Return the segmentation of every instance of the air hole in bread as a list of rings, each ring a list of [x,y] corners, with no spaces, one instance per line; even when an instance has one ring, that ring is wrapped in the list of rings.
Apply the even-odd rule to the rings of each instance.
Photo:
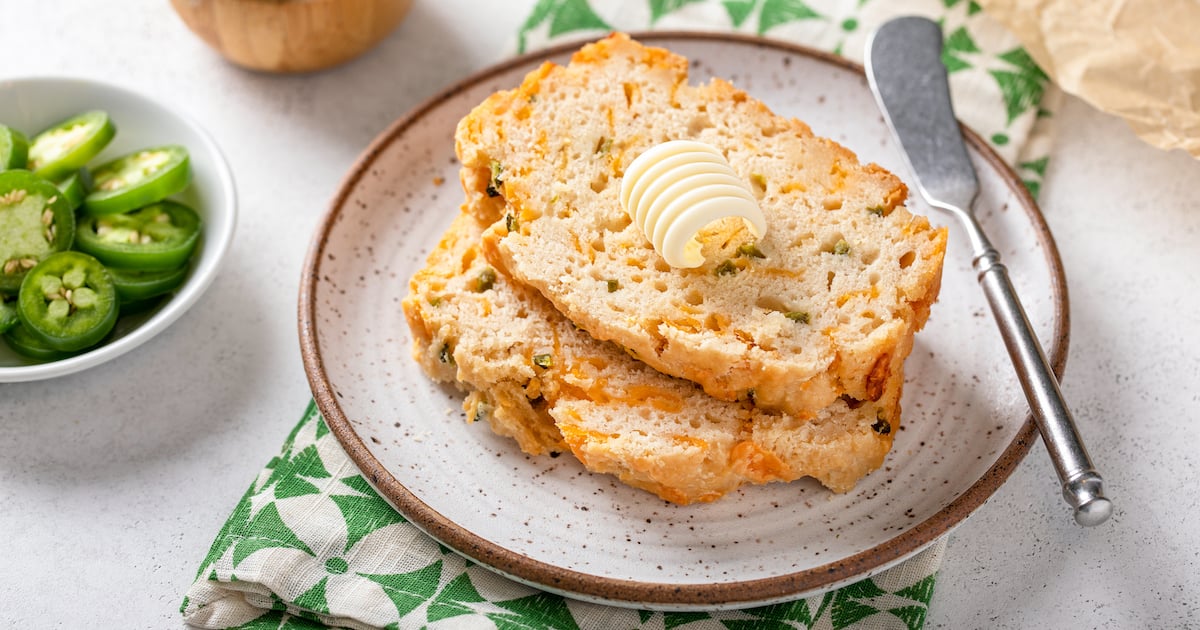
[[[875,261],[879,254],[878,248],[872,246],[868,247],[860,247],[860,259],[864,265],[869,265]],[[875,284],[877,280],[872,280],[870,284]]]
[[[872,272],[868,278],[869,284],[873,286],[877,284],[881,278],[880,274],[876,272]]]
[[[774,296],[760,296],[755,303],[757,307],[772,311],[785,313],[796,309],[790,309],[778,298]]]
[[[623,84],[624,94],[627,106],[628,107],[632,107],[633,102],[637,96],[639,87],[636,84],[627,82]]]
[[[669,272],[671,269],[670,265],[664,260],[660,257],[655,260],[654,265],[656,271],[663,272]]]
[[[703,112],[693,116],[688,125],[688,134],[693,137],[699,136],[702,131],[713,127],[712,121],[708,114]]]
[[[832,271],[829,271],[827,277],[827,290],[832,290],[832,285],[836,277],[836,273]]]
[[[596,235],[590,242],[590,246],[597,252],[605,252],[606,248],[604,239],[602,235]],[[594,270],[598,273],[599,271],[598,269]]]
[[[867,336],[877,327],[880,320],[876,319],[871,319],[869,320],[863,320],[863,323],[858,328],[860,334]]]
[[[832,254],[834,251],[837,244],[846,240],[841,232],[836,232],[824,237],[821,243],[820,250],[822,252]]]
[[[687,303],[694,306],[698,306],[704,303],[704,298],[703,293],[695,289],[690,289],[684,296]]]
[[[767,182],[765,176],[760,173],[751,173],[748,179],[751,185],[753,194],[760,202],[765,197]]]
[[[905,269],[912,265],[915,261],[916,255],[914,251],[909,251],[902,255],[899,259],[899,265],[901,269]]]
[[[627,212],[621,212],[613,212],[606,218],[601,227],[606,230],[613,232],[621,232],[633,222]]]
[[[665,293],[668,289],[666,282],[659,280],[654,283],[655,290],[661,293]]]
[[[805,242],[814,238],[815,234],[811,232],[806,232],[799,235],[793,239],[790,245],[793,247],[798,247],[802,246]],[[832,242],[836,243],[836,240]]]
[[[609,180],[609,176],[607,172],[600,172],[592,181],[590,186],[594,193],[600,193],[607,187]]]
[[[843,203],[842,199],[838,197],[827,197],[822,201],[823,207],[827,210],[837,210],[841,208]]]
[[[640,274],[634,274],[630,276],[631,281],[639,284],[644,281],[644,277]]]

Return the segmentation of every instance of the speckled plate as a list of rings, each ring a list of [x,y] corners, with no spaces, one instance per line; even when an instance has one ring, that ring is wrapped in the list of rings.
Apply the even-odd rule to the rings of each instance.
[[[973,272],[962,233],[952,227],[941,297],[907,364],[903,424],[884,466],[847,494],[835,496],[810,480],[745,488],[711,504],[678,507],[584,469],[570,456],[529,458],[482,423],[465,423],[459,393],[430,383],[410,357],[411,340],[399,306],[412,276],[462,203],[452,134],[458,120],[491,92],[512,86],[546,59],[564,62],[573,46],[515,59],[464,80],[397,121],[374,141],[347,175],[312,243],[302,283],[299,310],[302,353],[314,395],[332,430],[379,491],[414,523],[459,553],[525,583],[585,600],[661,609],[730,608],[774,602],[827,590],[884,569],[918,552],[966,518],[1004,482],[1030,448],[1036,431]],[[715,75],[729,78],[782,114],[795,116],[869,160],[908,177],[858,66],[792,45],[712,34],[647,34],[641,40],[677,51],[692,60],[693,82]],[[1067,300],[1062,267],[1045,221],[1016,176],[973,134],[968,139],[981,182],[980,217],[1009,268],[1054,367],[1061,373],[1067,350]],[[909,206],[946,224],[916,199]]]

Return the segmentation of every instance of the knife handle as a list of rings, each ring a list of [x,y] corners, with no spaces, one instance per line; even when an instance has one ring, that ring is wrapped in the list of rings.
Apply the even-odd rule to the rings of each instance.
[[[1103,479],[1094,468],[1052,371],[997,251],[985,242],[982,252],[976,255],[973,264],[1011,359],[1017,368],[1016,372],[1062,486],[1063,496],[1073,508],[1076,522],[1084,526],[1094,526],[1105,522],[1112,513],[1112,502],[1104,496]]]

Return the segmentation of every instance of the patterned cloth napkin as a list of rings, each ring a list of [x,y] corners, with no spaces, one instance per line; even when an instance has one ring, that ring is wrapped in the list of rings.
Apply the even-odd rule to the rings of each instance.
[[[548,594],[499,576],[443,547],[412,526],[369,486],[311,403],[279,455],[266,465],[220,530],[180,608],[187,624],[204,628],[295,629],[331,626],[352,628],[623,629],[892,628],[922,628],[945,546],[944,539],[895,568],[833,592],[781,604],[735,611],[665,613],[607,607]],[[858,62],[869,30],[900,14],[923,14],[939,20],[947,33],[944,54],[959,117],[986,138],[1019,172],[1035,195],[1046,167],[1053,87],[1016,41],[984,14],[972,0],[638,0],[539,0],[514,40],[517,53],[573,38],[590,39],[612,30],[725,30],[789,40],[842,54]]]

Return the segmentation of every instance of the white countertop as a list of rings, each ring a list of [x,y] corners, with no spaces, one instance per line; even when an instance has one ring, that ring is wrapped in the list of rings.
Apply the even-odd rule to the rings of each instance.
[[[241,212],[235,243],[219,278],[195,307],[155,340],[97,369],[44,382],[0,385],[0,628],[180,627],[179,604],[214,536],[258,470],[275,454],[310,397],[298,350],[295,313],[300,271],[311,233],[344,172],[367,143],[394,118],[456,79],[496,61],[532,3],[418,2],[397,32],[367,56],[333,71],[298,78],[250,74],[225,63],[186,30],[165,2],[6,0],[0,38],[0,76],[69,75],[106,80],[150,94],[187,111],[211,132],[230,160],[237,180]],[[1118,510],[1108,524],[1088,531],[1073,525],[1040,444],[999,492],[952,535],[928,619],[929,628],[1183,627],[1200,625],[1200,552],[1193,533],[1200,521],[1200,456],[1194,446],[1200,401],[1200,206],[1200,162],[1180,153],[1163,153],[1140,143],[1122,123],[1068,98],[1041,202],[1065,263],[1071,299],[1071,350],[1063,386]]]

